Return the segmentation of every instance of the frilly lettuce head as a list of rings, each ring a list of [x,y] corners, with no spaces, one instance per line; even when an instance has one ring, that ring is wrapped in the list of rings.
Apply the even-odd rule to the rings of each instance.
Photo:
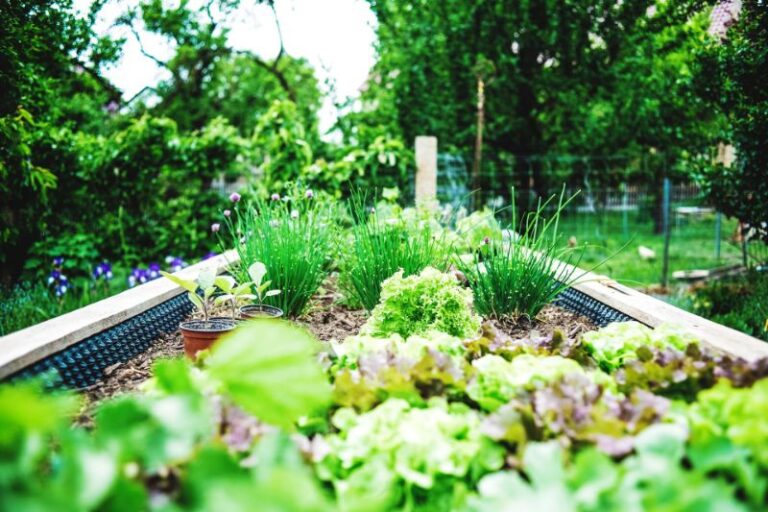
[[[444,399],[432,399],[427,408],[413,408],[404,400],[391,398],[367,413],[359,414],[348,408],[339,409],[331,419],[340,432],[327,438],[329,453],[321,462],[319,473],[322,478],[333,481],[341,503],[354,510],[354,504],[362,504],[373,498],[379,507],[388,501],[386,508],[397,507],[403,488],[417,487],[423,489],[432,488],[447,477],[461,480],[478,478],[483,474],[500,468],[503,463],[503,449],[481,433],[479,414],[462,404],[448,404]],[[369,488],[374,477],[375,492]]]
[[[599,330],[586,333],[582,336],[582,340],[587,350],[603,369],[611,371],[621,367],[627,361],[637,358],[637,349],[643,347],[663,349],[668,348],[683,350],[691,343],[697,343],[696,339],[689,334],[671,325],[661,325],[654,330],[637,322],[615,322]]]
[[[526,389],[532,389],[538,385],[556,381],[565,375],[575,373],[586,375],[584,369],[574,360],[559,356],[537,356],[526,354],[522,354],[509,361],[500,356],[494,355],[485,355],[471,364],[478,372],[467,388],[467,394],[485,410],[493,411],[505,404],[517,394]]]
[[[572,373],[587,375],[584,369],[574,360],[558,356],[538,356],[522,354],[509,361],[497,355],[486,355],[472,363],[477,372],[475,377],[467,388],[468,395],[486,410],[493,411],[497,409],[523,390],[534,388],[538,385],[552,382]]]
[[[418,275],[404,277],[401,270],[383,282],[380,303],[373,309],[371,317],[360,332],[373,336],[386,337],[395,333],[407,338],[413,334],[423,334],[433,329],[461,338],[467,338],[476,334],[480,325],[480,318],[472,310],[473,297],[471,290],[461,287],[453,275],[443,273],[428,266]]]
[[[689,411],[689,418],[691,430],[691,444],[721,446],[726,443],[749,449],[754,458],[764,469],[768,468],[768,379],[762,379],[749,388],[737,389],[732,387],[729,381],[721,380],[715,387],[699,393],[698,400],[691,405]]]

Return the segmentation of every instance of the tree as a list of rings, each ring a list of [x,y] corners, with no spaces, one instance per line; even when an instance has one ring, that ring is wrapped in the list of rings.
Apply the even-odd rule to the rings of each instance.
[[[704,32],[702,5],[699,1],[663,2],[601,0],[596,2],[536,0],[526,2],[481,0],[474,2],[447,0],[435,3],[424,0],[368,0],[378,20],[378,61],[363,97],[368,104],[391,114],[405,141],[426,133],[438,136],[442,146],[467,150],[476,137],[477,78],[473,68],[480,59],[487,59],[495,68],[494,82],[485,85],[483,144],[490,154],[537,155],[558,152],[584,155],[644,151],[651,147],[674,155],[699,151],[709,143],[715,114],[693,94],[689,53]],[[549,187],[539,165],[533,165],[534,183],[543,192]]]
[[[0,282],[7,282],[21,267],[27,250],[44,228],[47,220],[46,205],[56,186],[61,173],[57,165],[66,158],[59,152],[47,159],[41,157],[37,148],[52,136],[52,132],[65,128],[105,129],[108,113],[104,108],[121,93],[100,75],[100,66],[117,58],[120,41],[97,37],[91,29],[94,17],[104,2],[95,2],[87,16],[79,17],[73,13],[71,0],[0,1],[0,80],[4,91],[0,98],[0,252]]]
[[[153,114],[173,118],[182,131],[198,129],[217,115],[222,115],[240,129],[243,135],[250,135],[260,114],[266,111],[274,100],[285,99],[297,104],[306,129],[311,132],[316,132],[320,95],[317,81],[311,68],[304,60],[292,58],[285,53],[280,25],[272,0],[252,0],[256,4],[267,4],[273,13],[280,44],[278,53],[272,60],[265,60],[251,52],[235,50],[228,45],[228,18],[241,4],[241,0],[208,0],[199,8],[187,0],[172,4],[158,0],[142,0],[136,8],[130,9],[118,20],[118,24],[128,27],[138,42],[144,55],[169,72],[170,77],[151,89],[159,98],[159,103],[149,109]],[[144,47],[139,28],[165,37],[175,53],[169,60],[164,60],[148,52]]]
[[[739,19],[727,29],[722,40],[714,40],[700,53],[697,78],[702,97],[718,106],[726,114],[729,124],[723,139],[734,142],[737,152],[736,165],[731,167],[720,165],[708,168],[702,177],[711,199],[723,213],[737,218],[756,231],[759,238],[768,242],[768,90],[765,86],[765,81],[768,76],[768,6],[757,2],[744,2]]]

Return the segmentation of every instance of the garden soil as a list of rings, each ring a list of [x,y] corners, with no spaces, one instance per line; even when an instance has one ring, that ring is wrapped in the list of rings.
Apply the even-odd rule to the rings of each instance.
[[[92,424],[92,412],[95,404],[106,399],[135,390],[151,376],[151,367],[156,359],[184,357],[183,342],[180,332],[176,331],[162,336],[146,351],[125,362],[118,363],[104,369],[104,379],[91,386],[79,390],[86,400],[76,421],[80,425],[88,426]],[[358,333],[367,318],[364,311],[351,309],[339,303],[340,295],[334,289],[326,288],[314,300],[309,312],[299,319],[299,323],[308,327],[317,338],[323,341],[340,340]],[[580,334],[598,328],[589,319],[555,306],[550,305],[545,307],[535,320],[521,319],[514,321],[493,322],[496,328],[513,339],[517,339],[534,336],[550,336],[555,329],[559,329],[569,338],[577,338]]]

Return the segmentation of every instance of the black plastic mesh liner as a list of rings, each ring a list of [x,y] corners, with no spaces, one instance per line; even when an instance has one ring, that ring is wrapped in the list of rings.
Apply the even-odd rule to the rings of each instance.
[[[105,368],[116,363],[125,361],[146,350],[161,334],[173,332],[177,329],[180,321],[187,317],[193,307],[186,294],[182,294],[117,325],[81,341],[22,370],[10,377],[11,380],[23,379],[43,374],[54,373],[48,383],[52,387],[82,388],[93,384],[101,379]]]
[[[569,288],[560,293],[554,303],[563,308],[585,316],[601,327],[613,322],[629,321],[634,319],[627,315],[618,311],[603,303],[573,288]]]

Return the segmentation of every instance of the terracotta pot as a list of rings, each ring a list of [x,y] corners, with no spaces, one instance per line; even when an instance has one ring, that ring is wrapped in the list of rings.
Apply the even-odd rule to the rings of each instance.
[[[202,320],[197,320],[182,322],[179,327],[183,337],[185,354],[190,358],[194,360],[198,352],[204,350],[209,349],[218,338],[227,333],[235,329],[236,325],[235,321],[228,319],[224,320],[220,319],[209,319],[208,321]]]
[[[283,316],[283,311],[279,308],[273,306],[261,304],[254,304],[240,307],[240,315],[242,318],[247,320],[261,318],[278,318]]]

